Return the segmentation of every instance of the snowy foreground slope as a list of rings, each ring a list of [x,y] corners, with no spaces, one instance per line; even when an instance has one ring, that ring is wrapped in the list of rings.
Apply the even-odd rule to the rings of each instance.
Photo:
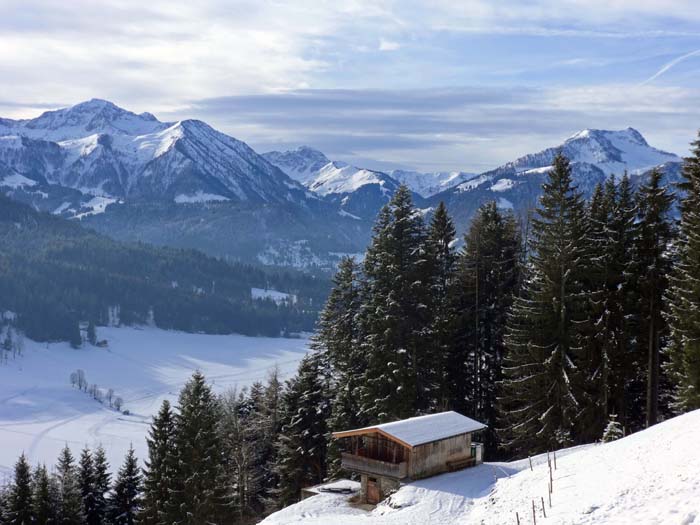
[[[551,509],[547,501],[549,474],[546,456],[533,457],[534,470],[530,471],[527,460],[510,463],[492,463],[408,484],[370,512],[351,507],[342,495],[320,494],[274,514],[263,521],[263,525],[286,525],[298,523],[324,525],[384,524],[398,525],[469,524],[498,525],[515,524],[518,511],[521,525],[532,524],[532,499],[536,504],[536,518],[538,524],[700,525],[700,410],[668,421],[613,443],[573,448],[557,452],[557,468],[553,473],[554,488]],[[547,517],[542,516],[541,497],[545,500]]]
[[[43,462],[52,465],[61,449],[67,443],[76,454],[84,445],[95,446],[100,443],[105,446],[113,469],[119,466],[131,442],[140,458],[145,458],[146,448],[145,437],[151,417],[158,410],[163,398],[175,403],[180,389],[195,369],[201,370],[217,392],[248,385],[257,380],[264,381],[270,369],[278,364],[282,377],[289,377],[306,351],[307,340],[240,336],[191,334],[148,328],[98,328],[98,337],[109,342],[109,348],[86,347],[74,351],[65,342],[47,345],[25,340],[23,356],[0,365],[0,481],[24,450],[31,463]],[[124,401],[123,410],[129,410],[130,415],[124,415],[99,403],[86,394],[71,387],[68,376],[76,369],[83,369],[89,384],[96,384],[105,391],[111,387]]]

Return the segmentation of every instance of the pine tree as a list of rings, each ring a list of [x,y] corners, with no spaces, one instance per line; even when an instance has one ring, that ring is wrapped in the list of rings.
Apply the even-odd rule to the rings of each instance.
[[[678,241],[678,261],[671,277],[668,305],[668,318],[670,326],[670,339],[667,351],[670,361],[666,368],[676,385],[674,396],[674,408],[678,413],[700,408],[700,133],[698,139],[693,143],[692,156],[686,159],[683,170],[683,181],[681,188],[685,194],[681,202],[681,214],[680,233]]]
[[[96,329],[95,325],[93,321],[88,322],[87,331],[87,339],[90,344],[94,346],[96,345],[97,341],[97,336]]]
[[[55,525],[57,522],[57,517],[59,505],[59,499],[58,488],[53,480],[49,476],[45,465],[40,465],[34,470],[33,483],[32,512],[34,525]]]
[[[171,491],[166,513],[166,524],[208,525],[220,523],[226,494],[222,449],[217,427],[220,412],[217,400],[200,372],[195,372],[181,392],[179,399],[179,412],[176,417],[174,443],[175,465],[172,478]]]
[[[497,385],[501,379],[501,372],[505,350],[504,336],[507,314],[520,283],[520,264],[522,256],[522,244],[517,224],[512,214],[501,212],[493,201],[479,208],[465,237],[465,245],[458,257],[453,291],[455,316],[453,320],[452,342],[444,381],[448,386],[451,407],[490,426],[483,435],[486,450],[491,454],[495,453],[497,441],[494,430],[496,426]]]
[[[586,277],[590,251],[584,204],[580,194],[572,184],[570,163],[560,154],[555,157],[552,170],[548,174],[532,228],[529,259],[522,294],[515,299],[507,324],[506,343],[508,353],[504,362],[501,401],[503,420],[502,440],[506,447],[520,453],[530,453],[566,446],[576,441],[576,419],[582,408],[579,398],[581,391],[581,373],[577,366],[586,343],[585,338],[589,331],[586,324],[587,316]]]
[[[250,501],[250,492],[255,492],[258,477],[255,471],[256,455],[256,437],[255,430],[248,422],[253,412],[253,405],[247,395],[245,388],[242,392],[231,391],[223,395],[220,401],[221,405],[221,412],[218,429],[222,445],[226,483],[229,488],[228,495],[232,502],[231,507],[231,514],[237,514],[241,522],[247,515],[255,513],[254,503]]]
[[[111,481],[110,467],[106,458],[106,454],[104,449],[100,444],[94,452],[92,457],[93,461],[94,481],[94,502],[93,515],[96,523],[102,524],[107,522],[108,503],[106,498],[107,494],[110,489]]]
[[[92,455],[87,447],[82,450],[79,461],[78,474],[86,525],[98,525],[102,522],[97,511],[96,496],[95,473]]]
[[[284,386],[280,380],[278,368],[274,368],[270,372],[261,397],[256,406],[255,415],[252,419],[253,431],[256,435],[257,450],[256,457],[256,464],[258,472],[258,484],[259,488],[255,497],[260,502],[261,512],[276,506],[276,495],[275,488],[278,484],[278,477],[275,468],[277,461],[277,448],[276,443],[282,428],[283,422],[282,406]]]
[[[636,242],[638,231],[636,222],[637,210],[634,193],[629,178],[625,172],[618,185],[610,178],[606,186],[606,193],[615,197],[609,197],[614,204],[612,215],[608,229],[608,246],[605,259],[608,271],[605,306],[609,312],[607,330],[606,349],[609,372],[606,391],[607,399],[607,413],[616,413],[623,428],[630,427],[634,416],[635,378],[640,367],[639,348],[635,336],[638,324],[639,310],[636,264]]]
[[[651,172],[648,182],[639,189],[639,200],[638,223],[639,232],[636,250],[636,262],[638,269],[641,313],[640,320],[641,325],[638,337],[641,347],[647,350],[646,377],[647,381],[646,396],[646,426],[650,426],[658,422],[659,412],[660,380],[660,351],[662,338],[665,334],[665,325],[662,315],[663,298],[668,284],[668,275],[671,269],[671,260],[669,256],[668,247],[673,237],[673,228],[669,215],[673,197],[661,183],[663,174],[656,169]]]
[[[158,413],[154,418],[147,438],[148,452],[148,460],[145,466],[144,473],[143,510],[139,521],[145,525],[156,525],[164,523],[164,514],[168,501],[173,471],[172,457],[174,441],[174,416],[168,400],[164,400]]]
[[[78,349],[82,344],[82,337],[79,323],[74,322],[70,324],[69,335],[69,340],[70,346],[74,349]]]
[[[360,393],[361,403],[361,416],[371,422],[384,421],[412,416],[427,401],[424,392],[427,379],[421,365],[425,360],[428,340],[424,329],[430,314],[425,303],[429,294],[429,276],[426,272],[427,260],[423,251],[425,230],[421,216],[413,206],[410,191],[402,185],[380,213],[374,228],[374,236],[366,254],[364,269],[363,301],[360,314],[361,350],[367,363]]]
[[[284,424],[279,440],[278,465],[277,469],[280,481],[279,504],[285,506],[298,500],[301,488],[320,483],[326,476],[327,419],[330,411],[329,403],[321,369],[320,354],[314,353],[303,358],[296,377],[289,382],[284,397]]]
[[[618,297],[618,288],[622,281],[622,274],[618,272],[617,261],[613,259],[614,247],[611,229],[616,206],[617,190],[613,177],[604,186],[600,184],[596,185],[588,208],[589,236],[591,251],[591,263],[584,282],[584,288],[587,292],[587,316],[590,322],[586,324],[589,331],[583,338],[585,345],[581,353],[579,366],[582,376],[581,411],[578,417],[579,424],[577,433],[580,439],[587,442],[597,439],[603,430],[608,416],[609,390],[611,375],[611,366],[610,359],[614,352],[617,342],[618,321],[623,313],[615,302]]]
[[[59,525],[82,525],[84,521],[84,515],[82,505],[82,497],[80,488],[78,475],[72,454],[69,448],[66,445],[62,450],[59,456],[55,474],[58,487],[60,500],[58,520]]]
[[[141,507],[141,475],[133,448],[132,446],[127,453],[123,464],[119,471],[115,482],[113,491],[109,498],[109,523],[113,525],[133,525],[138,522],[138,517]]]
[[[453,336],[454,306],[452,295],[456,256],[453,246],[456,239],[456,230],[443,202],[441,200],[432,218],[425,243],[428,262],[428,274],[429,296],[425,299],[428,304],[430,316],[426,328],[426,334],[429,341],[429,351],[423,353],[423,362],[419,364],[426,377],[422,395],[426,396],[428,402],[420,407],[433,411],[443,410],[449,404],[449,396],[445,374]]]
[[[617,419],[617,415],[611,414],[609,418],[608,422],[604,430],[602,438],[602,442],[607,443],[622,438],[624,434],[622,427],[620,423]]]
[[[329,426],[333,428],[355,428],[364,425],[365,421],[359,415],[358,385],[365,368],[365,361],[360,351],[358,338],[359,330],[360,288],[357,263],[351,258],[343,258],[333,279],[334,286],[320,316],[317,331],[311,342],[312,349],[318,353],[328,370],[330,394],[333,398]],[[333,475],[338,474],[340,467],[340,452],[334,439],[330,441],[328,454],[329,472]]]
[[[31,469],[24,454],[22,454],[16,463],[14,469],[14,478],[8,495],[5,513],[5,523],[8,525],[32,525],[34,518],[32,511],[32,486]]]

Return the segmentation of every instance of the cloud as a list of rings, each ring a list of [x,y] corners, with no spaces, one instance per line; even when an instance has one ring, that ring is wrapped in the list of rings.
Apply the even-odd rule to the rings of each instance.
[[[665,64],[653,75],[640,84],[645,85],[651,83],[665,73],[678,64],[692,57],[696,56],[700,56],[700,49],[698,49],[682,55],[670,61]]]
[[[389,40],[384,39],[380,39],[380,41],[378,49],[381,51],[394,51],[400,49],[401,45],[397,42]]]
[[[370,158],[428,169],[485,169],[524,153],[556,143],[582,127],[639,127],[653,143],[682,153],[698,122],[696,79],[686,76],[659,92],[648,84],[688,57],[681,54],[698,47],[700,14],[693,0],[535,0],[531,2],[478,0],[348,0],[341,2],[282,2],[271,0],[201,0],[193,3],[164,0],[70,0],[3,0],[0,4],[0,72],[3,87],[0,115],[15,118],[34,116],[42,110],[95,97],[105,98],[136,112],[149,111],[168,119],[199,117],[261,149],[310,143],[343,160]],[[642,86],[627,86],[623,82],[647,77],[661,53],[680,57],[664,66]]]
[[[693,89],[649,86],[638,87],[619,84],[612,86],[588,86],[576,88],[481,87],[437,88],[413,90],[295,90],[282,93],[223,97],[194,101],[186,110],[158,116],[170,119],[197,116],[248,142],[259,151],[308,145],[319,148],[333,158],[381,169],[389,165],[431,170],[485,171],[522,155],[561,143],[565,138],[585,128],[621,129],[630,126],[638,128],[654,146],[684,154],[700,119],[700,93]],[[366,159],[381,161],[373,164]]]

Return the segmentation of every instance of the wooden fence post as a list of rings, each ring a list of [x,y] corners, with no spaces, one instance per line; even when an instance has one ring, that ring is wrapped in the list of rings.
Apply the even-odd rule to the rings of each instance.
[[[532,511],[533,521],[533,525],[536,525],[536,514],[534,500],[532,500]]]
[[[533,470],[532,461],[530,456],[528,456],[529,464],[531,472]]]
[[[554,467],[556,471],[557,468],[556,455],[556,451],[554,451]]]
[[[547,517],[545,508],[544,501],[543,497],[541,497],[541,502],[543,514],[544,519],[545,518]]]
[[[517,525],[520,525],[519,515],[517,511],[516,512],[516,517]]]

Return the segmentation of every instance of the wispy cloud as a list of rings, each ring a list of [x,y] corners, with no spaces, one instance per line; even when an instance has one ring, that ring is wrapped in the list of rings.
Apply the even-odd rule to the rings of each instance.
[[[672,68],[682,62],[688,59],[696,56],[700,56],[700,49],[698,49],[682,55],[670,61],[665,64],[653,75],[640,84],[645,85],[652,82],[664,74]]]
[[[583,128],[621,129],[630,126],[638,128],[655,146],[684,154],[700,119],[700,92],[692,89],[666,87],[614,85],[573,88],[483,87],[442,88],[414,90],[297,90],[274,94],[221,97],[193,102],[187,110],[160,116],[172,119],[196,115],[247,141],[259,150],[282,149],[305,145],[317,147],[332,157],[350,162],[367,164],[367,159],[382,160],[368,167],[405,166],[428,170],[460,169],[470,171],[485,171],[522,154],[557,144]]]

